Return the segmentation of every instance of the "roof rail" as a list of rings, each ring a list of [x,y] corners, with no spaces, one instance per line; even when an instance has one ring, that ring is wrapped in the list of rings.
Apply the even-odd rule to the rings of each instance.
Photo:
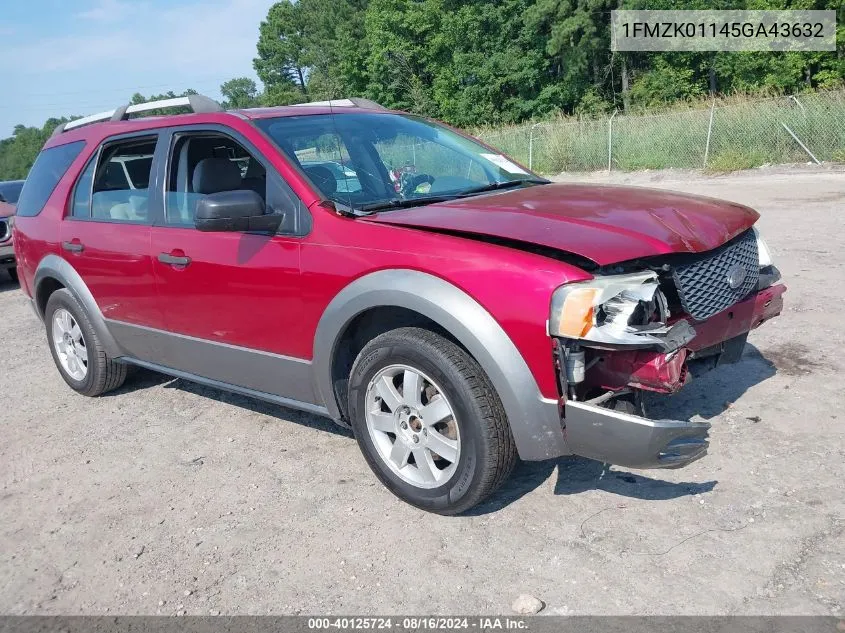
[[[205,96],[197,94],[193,94],[182,97],[178,97],[136,104],[127,104],[112,110],[99,113],[73,120],[59,126],[54,130],[53,136],[68,130],[103,121],[115,121],[128,120],[130,114],[171,107],[190,107],[194,113],[201,113],[222,112],[223,108],[215,101]]]
[[[387,108],[376,102],[365,98],[355,97],[336,99],[305,103],[291,104],[296,106],[353,107],[357,107],[361,108],[386,110]]]

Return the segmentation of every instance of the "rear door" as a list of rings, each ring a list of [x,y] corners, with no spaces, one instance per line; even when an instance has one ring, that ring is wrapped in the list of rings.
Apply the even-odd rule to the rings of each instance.
[[[70,207],[67,211],[60,231],[62,255],[78,272],[90,290],[113,332],[120,342],[120,324],[128,324],[157,328],[164,325],[159,307],[153,267],[150,256],[150,231],[153,217],[161,211],[161,197],[156,186],[153,166],[159,145],[157,133],[113,138],[104,142],[90,159],[75,184]]]

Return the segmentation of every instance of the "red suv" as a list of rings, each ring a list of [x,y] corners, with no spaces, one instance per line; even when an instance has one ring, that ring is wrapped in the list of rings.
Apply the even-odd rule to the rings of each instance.
[[[418,507],[444,514],[462,512],[480,501],[505,480],[517,458],[539,460],[574,454],[634,468],[681,467],[706,453],[709,423],[644,418],[641,392],[675,393],[694,371],[739,359],[749,331],[781,312],[784,287],[755,228],[758,213],[738,204],[647,189],[549,183],[489,146],[439,123],[358,100],[225,112],[210,99],[195,97],[131,106],[72,122],[53,134],[32,168],[19,201],[15,240],[21,284],[42,320],[56,365],[70,388],[93,397],[121,385],[131,364],[322,415],[352,430],[371,469],[392,492]],[[129,119],[130,113],[176,105],[190,107],[190,114]]]

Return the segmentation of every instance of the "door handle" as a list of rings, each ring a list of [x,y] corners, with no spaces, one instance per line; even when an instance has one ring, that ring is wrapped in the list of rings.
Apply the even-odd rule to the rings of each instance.
[[[68,252],[77,253],[81,253],[84,249],[84,245],[75,237],[72,241],[66,241],[62,242],[62,248]]]
[[[186,266],[191,263],[191,258],[187,256],[183,256],[166,253],[160,253],[158,256],[158,260],[162,263],[174,266]]]

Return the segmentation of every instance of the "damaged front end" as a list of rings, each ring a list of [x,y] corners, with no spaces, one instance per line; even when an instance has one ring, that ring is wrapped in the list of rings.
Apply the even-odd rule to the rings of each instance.
[[[561,394],[561,409],[567,446],[574,454],[634,468],[681,467],[706,454],[709,423],[672,420],[650,420],[639,415],[642,391],[674,394],[696,374],[740,359],[749,331],[781,312],[784,285],[773,285],[780,277],[756,231],[750,230],[717,250],[696,256],[649,262],[647,269],[597,276],[592,280],[560,287],[553,296],[548,327],[553,340]]]

